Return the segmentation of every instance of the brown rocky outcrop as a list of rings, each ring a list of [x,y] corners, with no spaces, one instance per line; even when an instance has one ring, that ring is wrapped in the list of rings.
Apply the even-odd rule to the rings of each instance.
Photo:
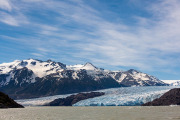
[[[161,106],[176,105],[180,105],[180,88],[173,88],[175,89],[171,89],[171,90],[167,92],[159,98],[154,100],[151,102],[146,103],[141,106]]]
[[[67,96],[69,97],[56,99],[55,100],[45,105],[46,106],[71,106],[76,103],[82,100],[83,100],[96,97],[104,95],[106,93],[100,92],[93,92],[89,93],[79,93],[75,95]]]

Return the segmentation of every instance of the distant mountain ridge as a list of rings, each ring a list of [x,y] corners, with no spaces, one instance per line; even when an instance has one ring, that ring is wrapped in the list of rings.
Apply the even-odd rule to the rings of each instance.
[[[6,93],[12,97],[16,99],[27,98],[39,97],[52,95],[72,93],[78,92],[89,91],[108,88],[127,86],[162,86],[167,84],[161,81],[155,77],[135,70],[131,69],[127,71],[115,71],[105,70],[101,68],[96,67],[91,63],[87,63],[84,65],[70,65],[68,66],[62,63],[49,60],[45,61],[38,60],[34,59],[29,59],[27,60],[23,60],[21,61],[17,60],[13,62],[9,63],[4,63],[0,64],[0,90]]]
[[[169,84],[169,86],[180,86],[180,80],[162,80],[163,82]]]

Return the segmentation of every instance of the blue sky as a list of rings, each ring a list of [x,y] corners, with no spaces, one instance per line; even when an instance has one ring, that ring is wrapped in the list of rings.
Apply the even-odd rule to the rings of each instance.
[[[21,60],[31,58],[45,60],[50,59],[61,62],[65,64],[83,64],[87,62],[92,62],[95,66],[107,69],[116,70],[126,70],[131,68],[136,69],[155,76],[161,79],[180,79],[180,6],[180,0],[0,0],[0,63],[13,61],[17,59]]]

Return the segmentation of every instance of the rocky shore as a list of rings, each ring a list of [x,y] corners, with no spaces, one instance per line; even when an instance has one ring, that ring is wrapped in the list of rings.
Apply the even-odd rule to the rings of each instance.
[[[0,108],[23,108],[23,106],[17,103],[7,95],[1,92],[0,93]]]

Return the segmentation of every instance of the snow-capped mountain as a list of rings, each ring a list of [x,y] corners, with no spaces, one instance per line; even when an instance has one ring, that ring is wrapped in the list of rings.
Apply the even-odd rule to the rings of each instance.
[[[23,60],[21,61],[17,60],[13,62],[9,63],[4,63],[0,64],[0,90],[8,94],[12,97],[17,99],[18,98],[29,98],[36,97],[53,95],[60,94],[73,93],[78,92],[95,90],[115,87],[128,86],[158,86],[167,85],[158,79],[154,77],[149,75],[132,69],[127,71],[110,71],[95,67],[92,63],[87,63],[84,65],[71,65],[67,66],[64,64],[59,62],[55,62],[50,60],[46,61],[37,60],[33,59],[29,59],[27,60]]]
[[[120,72],[112,72],[110,73],[113,78],[118,82],[124,85],[129,86],[160,86],[164,84],[165,83],[161,81],[155,77],[141,72],[133,69],[130,69],[130,70],[123,72],[124,71]]]
[[[160,80],[163,81],[165,83],[169,84],[169,86],[180,86],[180,80]]]
[[[54,62],[50,60],[46,61],[43,62],[43,61],[31,59],[27,59],[29,60],[18,61],[20,60],[15,60],[15,61],[10,63],[6,63],[0,64],[0,74],[5,74],[11,72],[13,70],[25,68],[25,67],[29,69],[30,70],[32,70],[35,76],[39,77],[43,77],[50,74],[55,73],[58,71],[60,71],[64,69],[66,69],[66,65],[63,64],[59,62]]]
[[[99,69],[93,65],[94,64],[87,62],[89,63],[87,63],[84,65],[74,65],[66,66],[68,69],[73,70],[81,70],[82,69],[95,71]]]
[[[180,81],[177,81],[172,83],[171,82],[170,86],[180,86]]]

